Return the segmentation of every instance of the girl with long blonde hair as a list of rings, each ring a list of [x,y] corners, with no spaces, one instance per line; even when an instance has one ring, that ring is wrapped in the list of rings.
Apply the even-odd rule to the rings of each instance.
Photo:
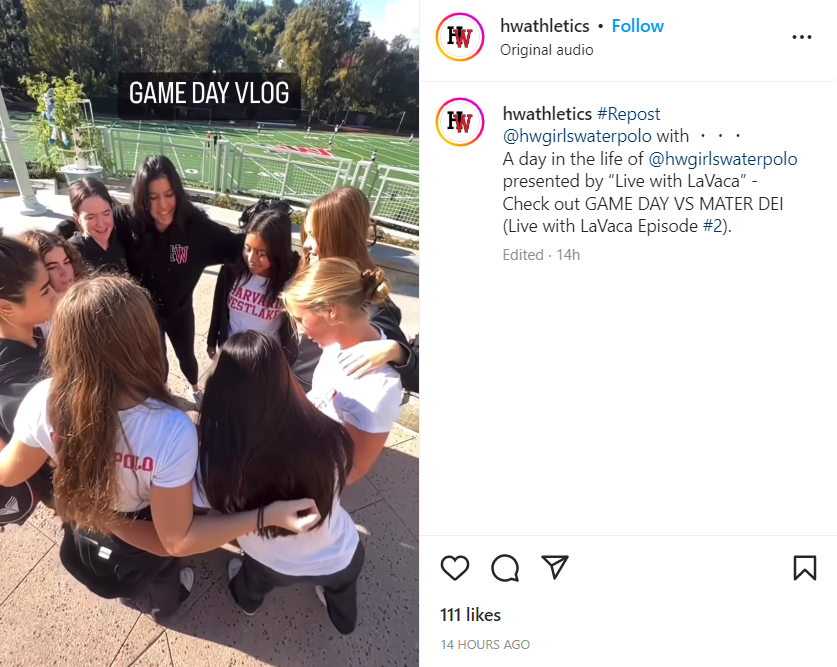
[[[384,301],[389,293],[389,286],[380,269],[362,269],[352,260],[341,258],[327,258],[311,263],[298,274],[282,294],[284,306],[298,331],[323,351],[314,372],[308,397],[322,412],[343,424],[355,444],[355,460],[347,483],[354,482],[368,472],[380,454],[401,407],[402,385],[398,373],[387,364],[359,376],[347,372],[340,360],[342,355],[365,343],[375,343],[388,340],[386,334],[369,319],[369,308]]]

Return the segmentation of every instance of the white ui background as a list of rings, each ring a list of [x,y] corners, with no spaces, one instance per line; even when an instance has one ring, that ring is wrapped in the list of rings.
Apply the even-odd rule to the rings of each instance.
[[[835,664],[837,653],[829,633],[837,621],[837,379],[837,246],[834,7],[804,1],[776,7],[707,1],[695,7],[668,3],[461,3],[421,0],[421,155],[423,379],[421,525],[421,655],[426,664],[723,665]],[[506,216],[534,223],[604,219],[632,222],[726,219],[731,233],[663,234],[502,234]],[[503,197],[537,198],[543,193],[550,201],[598,196],[669,197],[667,211],[506,212]],[[507,145],[502,138],[505,129],[651,132],[651,144]],[[660,109],[661,121],[620,122],[503,121],[504,108]],[[475,15],[486,30],[485,47],[471,62],[451,62],[435,48],[438,21],[455,11]],[[485,130],[476,144],[462,148],[449,146],[435,132],[436,111],[456,96],[474,100],[485,113]],[[646,159],[655,150],[683,154],[795,155],[796,167],[649,167]],[[505,155],[612,151],[624,158],[644,150],[643,167],[502,167]],[[745,177],[740,188],[616,189],[607,174],[649,177],[670,173]],[[672,200],[684,196],[782,197],[782,211],[677,211]],[[580,189],[503,190],[503,177],[587,174],[606,179],[600,193]],[[500,21],[569,20],[591,24],[589,35],[500,34]],[[593,46],[594,56],[519,59],[499,56],[500,44],[544,44]],[[612,18],[665,21],[664,36],[610,34]],[[442,649],[442,640],[529,640],[529,650]],[[442,607],[503,612],[501,622],[442,622]],[[520,582],[495,581],[489,564],[500,554],[514,555],[520,564]],[[439,568],[444,555],[469,557],[470,571],[454,583]],[[817,580],[792,578],[794,555],[817,555]],[[503,262],[503,250],[520,248],[554,253],[544,262]],[[565,568],[554,582],[540,555],[570,555]],[[683,128],[689,143],[659,144],[655,133]],[[556,261],[557,249],[576,249],[579,261]]]

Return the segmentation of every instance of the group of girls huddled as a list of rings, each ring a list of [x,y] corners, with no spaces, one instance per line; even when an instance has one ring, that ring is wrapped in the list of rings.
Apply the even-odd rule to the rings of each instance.
[[[402,389],[418,390],[418,355],[399,328],[400,313],[388,296],[389,285],[368,254],[369,210],[365,196],[350,187],[332,192],[311,205],[304,222],[302,257],[292,250],[290,208],[279,204],[256,213],[238,235],[213,222],[188,201],[176,170],[165,157],[149,157],[135,177],[130,208],[115,204],[103,184],[86,178],[70,186],[74,217],[51,234],[31,232],[20,238],[0,237],[0,482],[6,508],[44,500],[65,523],[60,558],[68,571],[97,595],[128,602],[148,592],[156,619],[172,615],[191,591],[195,574],[177,559],[223,547],[240,550],[227,566],[230,592],[242,611],[253,615],[271,589],[306,582],[313,585],[336,630],[352,633],[357,621],[357,583],[365,554],[354,523],[339,501],[345,488],[369,472],[378,457],[402,404]],[[192,293],[204,268],[221,263],[207,341],[212,364],[203,392],[199,392]],[[177,407],[168,387],[164,336],[168,335],[198,405],[197,425]],[[19,524],[27,518],[29,509],[10,519]]]

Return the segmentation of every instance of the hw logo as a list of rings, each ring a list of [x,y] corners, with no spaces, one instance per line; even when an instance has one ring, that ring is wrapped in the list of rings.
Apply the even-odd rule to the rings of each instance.
[[[461,26],[454,27],[452,26],[447,26],[448,34],[448,45],[455,45],[457,49],[463,48],[468,49],[473,29],[466,29]]]
[[[188,254],[189,246],[173,245],[170,248],[170,261],[175,262],[179,264],[185,264],[188,258]]]
[[[452,60],[460,62],[469,60],[477,55],[483,47],[484,41],[484,31],[478,20],[473,15],[462,13],[455,13],[444,18],[437,28],[436,35],[437,46],[443,55]]]
[[[447,129],[451,130],[455,129],[457,133],[462,133],[464,129],[465,134],[469,133],[471,119],[473,118],[473,114],[466,114],[461,111],[447,111],[448,119],[448,125]]]
[[[437,114],[436,120],[437,130],[442,139],[451,145],[461,147],[472,144],[481,136],[484,126],[484,114],[476,103],[466,98],[455,98],[442,105]]]

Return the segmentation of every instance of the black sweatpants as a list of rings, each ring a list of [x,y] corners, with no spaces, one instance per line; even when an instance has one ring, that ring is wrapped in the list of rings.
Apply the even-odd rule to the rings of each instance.
[[[170,616],[180,607],[179,559],[154,555],[131,546],[114,536],[103,536],[81,530],[74,530],[65,523],[63,540],[60,549],[61,562],[70,574],[97,596],[107,599],[121,598],[136,598],[146,591],[150,594],[152,606],[159,610],[159,617]]]
[[[245,554],[242,567],[238,574],[230,581],[229,588],[237,604],[248,613],[253,613],[262,605],[265,595],[275,588],[305,583],[322,586],[329,616],[335,628],[343,635],[348,635],[354,631],[357,619],[357,580],[364,564],[364,548],[360,540],[349,567],[339,572],[323,576],[293,576],[279,573]]]
[[[199,367],[194,351],[195,335],[195,318],[191,299],[186,305],[177,311],[158,318],[161,328],[169,338],[179,362],[182,371],[188,382],[192,385],[196,385],[198,381]],[[163,337],[163,351],[166,356],[165,335]]]

